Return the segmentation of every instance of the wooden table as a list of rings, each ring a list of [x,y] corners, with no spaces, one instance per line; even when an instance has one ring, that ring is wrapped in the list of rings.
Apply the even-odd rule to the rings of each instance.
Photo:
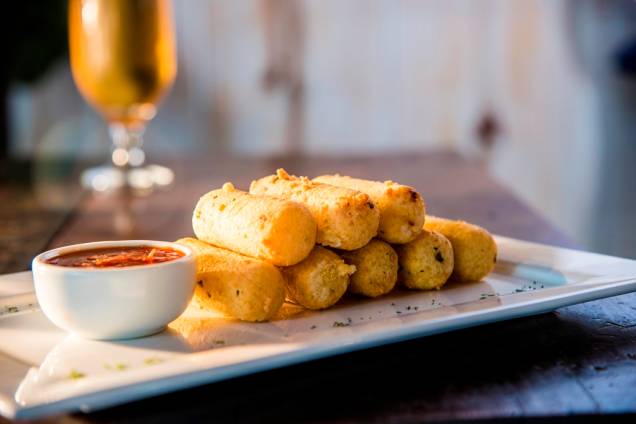
[[[631,294],[561,309],[552,313],[438,335],[324,359],[174,393],[86,415],[78,414],[62,417],[69,422],[169,422],[199,420],[222,422],[411,422],[524,417],[566,416],[571,414],[636,413],[636,294]],[[380,180],[391,179],[415,186],[424,195],[430,213],[473,221],[501,235],[571,247],[572,243],[532,210],[491,179],[482,167],[451,153],[391,157],[347,158],[285,157],[266,159],[223,158],[174,162],[178,178],[173,189],[143,197],[103,195],[87,195],[47,245],[51,247],[99,239],[138,238],[171,240],[191,234],[190,215],[198,196],[228,180],[245,189],[251,180],[282,166],[295,174],[311,175],[330,172],[358,175]]]

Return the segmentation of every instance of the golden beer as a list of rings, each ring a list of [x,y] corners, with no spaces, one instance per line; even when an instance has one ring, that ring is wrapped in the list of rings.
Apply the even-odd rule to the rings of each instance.
[[[176,73],[175,43],[170,0],[69,0],[69,35],[71,67],[75,82],[85,99],[104,115],[108,123],[119,123],[127,126],[143,126],[145,122],[153,118],[156,112],[156,105],[174,80]]]

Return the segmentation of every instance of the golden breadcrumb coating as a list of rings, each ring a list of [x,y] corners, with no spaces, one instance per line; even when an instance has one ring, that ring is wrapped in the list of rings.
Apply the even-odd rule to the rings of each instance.
[[[310,212],[302,204],[272,197],[254,195],[235,189],[231,183],[226,183],[223,188],[209,192],[198,201],[192,217],[194,233],[201,240],[250,256],[266,260],[276,265],[285,266],[292,265],[301,261],[309,254],[316,241],[316,223]]]
[[[348,290],[352,293],[358,294],[370,297],[376,297],[390,292],[396,284],[398,271],[398,258],[394,249],[387,243],[377,239],[373,239],[365,246],[359,249],[352,251],[341,251],[341,256],[347,264],[355,265],[356,269],[355,273],[351,276]]]
[[[486,230],[479,226],[462,221],[457,221],[434,217],[429,215],[426,219],[425,229],[437,231],[444,235],[449,240],[453,247],[455,264],[452,278],[464,282],[481,280],[492,271],[496,263],[497,253],[497,245],[491,234]]]
[[[411,242],[403,245],[396,245],[395,248],[398,254],[400,268],[398,280],[407,288],[424,290],[439,289],[447,282],[453,270],[454,262],[453,250],[450,242],[441,234],[434,231],[423,230],[417,238]]]
[[[355,272],[355,266],[348,265],[335,253],[321,246],[316,246],[305,260],[293,266],[281,268],[282,273],[286,283],[288,299],[306,308],[315,310],[328,308],[336,303],[346,291],[349,283],[349,276]]]
[[[325,175],[312,179],[315,181],[356,190],[367,194],[378,208],[380,213],[380,222],[378,232],[378,237],[390,243],[401,244],[410,242],[420,233],[425,220],[425,203],[422,197],[414,188],[390,181],[380,182],[343,176],[337,175]]]
[[[317,243],[323,245],[346,250],[354,250],[365,245],[377,234],[380,218],[379,211],[371,201],[368,195],[355,190],[314,182],[305,177],[290,176],[284,169],[278,169],[276,175],[272,175],[253,181],[250,187],[250,193],[254,194],[275,196],[302,203],[306,206],[315,218],[317,225]]]
[[[230,316],[246,321],[264,321],[273,317],[283,304],[285,296],[285,283],[279,270],[271,264],[262,260],[248,257],[225,249],[214,246],[193,238],[183,238],[175,242],[193,248],[197,261],[197,270],[195,290],[195,296],[198,302],[202,307],[220,311]]]

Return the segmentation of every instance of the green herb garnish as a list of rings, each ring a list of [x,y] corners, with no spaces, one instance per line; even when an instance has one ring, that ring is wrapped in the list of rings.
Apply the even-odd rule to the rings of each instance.
[[[160,359],[155,357],[151,357],[144,360],[144,364],[147,365],[155,365],[160,363],[163,361]]]
[[[75,380],[80,379],[85,377],[85,374],[74,369],[72,369],[69,374],[68,378]]]

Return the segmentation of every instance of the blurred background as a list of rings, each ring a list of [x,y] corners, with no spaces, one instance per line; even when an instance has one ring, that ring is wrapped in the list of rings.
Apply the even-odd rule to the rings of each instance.
[[[374,155],[451,149],[484,164],[496,178],[586,249],[636,258],[636,39],[636,1],[568,0],[483,0],[346,0],[190,0],[174,2],[178,59],[178,78],[146,132],[146,153],[154,159],[214,155],[272,156],[289,152],[300,155]],[[2,170],[5,178],[13,172],[41,174],[51,161],[59,164],[53,173],[62,174],[84,161],[98,162],[109,156],[110,144],[105,123],[81,97],[73,82],[68,62],[66,1],[50,0],[42,2],[19,2],[1,19],[12,38],[0,80],[0,159],[26,165]]]

